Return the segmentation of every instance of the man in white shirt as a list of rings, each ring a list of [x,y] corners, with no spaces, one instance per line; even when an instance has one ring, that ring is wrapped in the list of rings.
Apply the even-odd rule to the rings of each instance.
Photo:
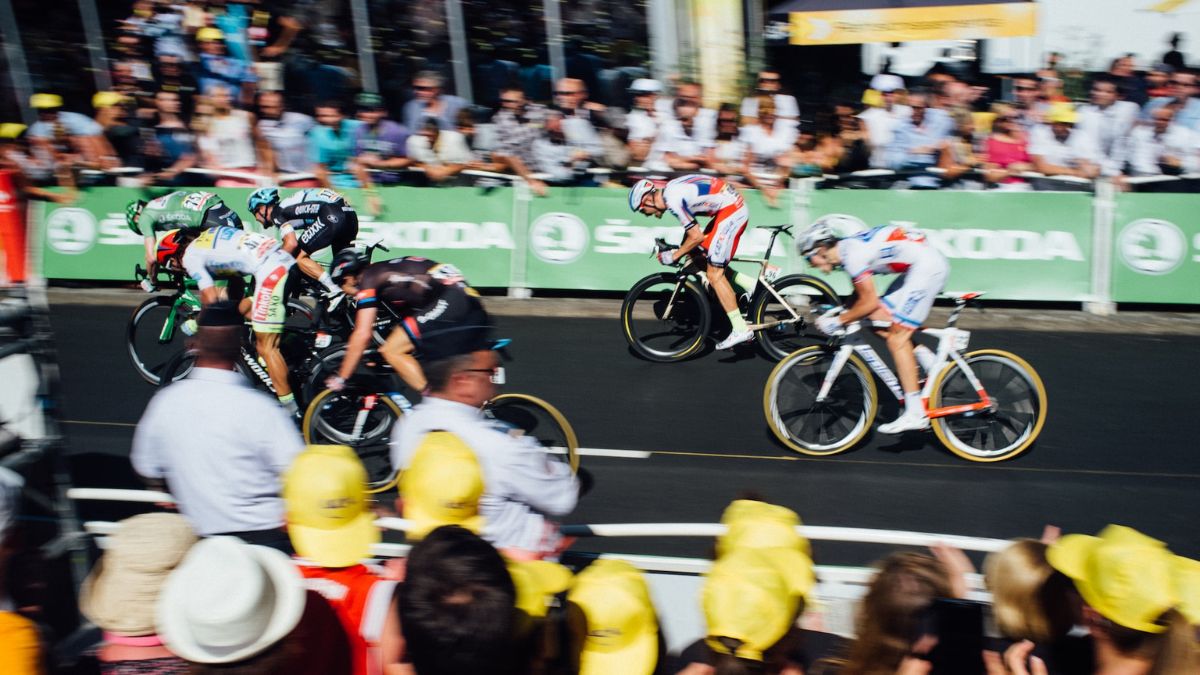
[[[744,124],[748,124],[758,116],[758,97],[765,95],[773,97],[775,105],[775,112],[779,120],[789,120],[797,123],[799,119],[799,106],[794,96],[781,93],[781,77],[778,71],[770,70],[763,70],[758,73],[757,80],[756,95],[744,97],[742,101],[740,111]]]
[[[413,166],[422,170],[431,183],[441,183],[461,173],[474,158],[463,134],[453,129],[441,129],[436,120],[425,120],[421,128],[406,139],[406,153]]]
[[[1100,76],[1092,84],[1090,95],[1091,103],[1080,108],[1078,112],[1078,131],[1089,135],[1096,140],[1103,158],[1102,173],[1110,176],[1120,174],[1122,161],[1119,155],[1121,145],[1137,120],[1140,111],[1137,105],[1131,102],[1119,100],[1116,82]]]
[[[696,118],[699,109],[688,99],[676,99],[673,110],[675,118],[665,122],[650,152],[646,165],[654,170],[671,171],[694,171],[706,167],[708,162],[708,150],[714,145],[711,140],[700,136],[700,130]]]
[[[660,83],[652,79],[642,78],[634,81],[629,90],[632,97],[632,107],[625,120],[627,139],[631,154],[631,163],[638,164],[646,161],[664,123],[669,118],[656,110],[657,100],[662,88]]]
[[[315,125],[315,121],[309,116],[302,113],[286,110],[283,96],[279,92],[267,91],[259,94],[258,105],[260,116],[257,123],[258,134],[260,139],[259,154],[264,170],[272,174],[305,173],[312,171],[312,164],[308,148],[308,133]]]
[[[656,102],[656,107],[658,112],[670,119],[674,119],[674,106],[676,101],[681,99],[695,105],[698,110],[696,114],[697,137],[706,141],[710,141],[716,137],[716,110],[704,107],[702,86],[695,81],[685,80],[677,83],[675,99],[660,97]]]
[[[904,89],[904,81],[897,75],[880,75],[873,79],[872,87],[880,93],[883,102],[882,106],[869,108],[858,115],[866,129],[867,137],[872,149],[870,164],[873,168],[886,168],[888,161],[888,148],[892,143],[895,130],[906,120],[911,119],[911,107],[896,102],[899,93]]]
[[[273,398],[252,388],[248,380],[233,368],[239,358],[244,319],[233,303],[216,303],[202,310],[196,343],[199,353],[194,370],[188,377],[159,391],[151,400],[136,427],[130,461],[138,474],[152,483],[165,481],[181,512],[200,536],[234,535],[250,543],[291,551],[291,544],[283,527],[286,515],[281,494],[281,477],[304,446],[294,424]]]
[[[1131,168],[1131,174],[1137,176],[1176,175],[1200,170],[1200,135],[1174,122],[1175,112],[1171,107],[1161,107],[1151,112],[1151,124],[1137,126],[1131,133],[1126,143],[1124,155]]]
[[[1075,128],[1078,116],[1070,103],[1055,103],[1049,107],[1046,115],[1047,123],[1035,126],[1030,134],[1028,150],[1037,171],[1048,176],[1072,176],[1092,179],[1100,175],[1102,158],[1099,147],[1092,136]]]

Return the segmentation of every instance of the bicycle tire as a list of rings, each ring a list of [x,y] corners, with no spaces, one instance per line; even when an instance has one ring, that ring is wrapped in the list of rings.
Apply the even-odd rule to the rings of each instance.
[[[830,400],[820,403],[814,401],[836,353],[823,346],[813,345],[796,351],[781,360],[772,371],[764,388],[763,405],[768,425],[777,439],[787,447],[802,454],[814,456],[828,456],[843,452],[853,447],[868,434],[878,410],[877,390],[871,372],[856,353],[850,355],[830,393]],[[844,433],[824,439],[804,437],[804,432],[815,418],[818,426],[814,429],[819,432],[832,421],[847,420]],[[807,403],[803,400],[805,391],[813,402]],[[838,409],[849,410],[848,416]]]
[[[186,319],[174,310],[175,296],[160,295],[143,301],[132,313],[126,329],[126,341],[127,351],[135,371],[145,382],[156,386],[160,384],[162,371],[177,355],[185,350],[184,336],[179,324]],[[168,332],[166,323],[174,314],[174,323]],[[161,336],[165,331],[169,335],[164,343]],[[181,372],[178,377],[186,376],[187,372]],[[156,316],[163,313],[161,320]]]
[[[676,273],[657,273],[643,278],[633,285],[624,298],[621,309],[621,316],[624,335],[629,346],[641,357],[654,362],[676,362],[687,358],[695,353],[703,346],[711,326],[711,308],[707,293],[691,278],[680,281]],[[671,317],[663,319],[669,308]],[[677,286],[680,292],[675,296]]]
[[[542,399],[531,395],[518,393],[504,393],[493,398],[484,405],[485,412],[494,418],[517,427],[538,441],[552,457],[560,457],[570,466],[572,473],[577,473],[579,468],[578,441],[573,428],[563,414],[554,406]],[[530,410],[536,410],[548,417],[548,425],[555,428],[543,429],[537,418],[539,413],[530,414]],[[496,414],[507,407],[515,410],[519,415]],[[533,417],[532,427],[526,420]]]
[[[932,427],[939,440],[955,455],[974,462],[996,462],[1010,459],[1026,451],[1040,435],[1046,419],[1047,397],[1044,385],[1036,370],[1020,357],[1003,350],[987,349],[964,353],[963,358],[994,403],[992,409],[977,415],[954,415],[932,419]],[[930,408],[978,402],[980,397],[956,360],[939,373],[930,397]],[[983,447],[986,437],[1001,438],[1001,445],[991,448]]]
[[[762,351],[767,358],[778,361],[796,350],[824,342],[828,339],[815,326],[816,309],[840,306],[841,300],[832,287],[821,279],[805,274],[786,275],[770,284],[801,316],[799,320],[756,331],[756,338]],[[767,289],[763,288],[758,291],[750,310],[751,323],[762,324],[772,321],[792,321],[792,313]]]
[[[194,368],[195,360],[198,352],[194,349],[184,349],[175,355],[162,369],[162,376],[159,383],[155,387],[162,388],[167,386],[182,379]]]
[[[348,387],[339,392],[327,389],[316,396],[306,409],[301,428],[306,444],[321,443],[351,446],[363,462],[368,477],[366,492],[373,494],[383,492],[394,487],[398,480],[398,473],[392,469],[387,450],[387,439],[395,422],[404,414],[400,406],[385,394],[352,387]],[[371,432],[357,440],[344,430],[346,418],[335,420],[328,413],[345,415],[356,410],[361,397],[368,395],[377,396],[378,413],[371,422]],[[383,463],[379,462],[378,453],[367,451],[383,446]]]

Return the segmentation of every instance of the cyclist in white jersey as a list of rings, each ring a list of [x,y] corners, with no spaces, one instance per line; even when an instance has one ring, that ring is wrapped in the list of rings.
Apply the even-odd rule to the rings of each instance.
[[[879,426],[879,432],[893,434],[929,428],[929,420],[920,393],[917,364],[919,358],[927,372],[934,360],[933,352],[923,345],[914,346],[913,335],[929,315],[934,299],[944,288],[949,271],[949,263],[939,250],[927,243],[923,234],[900,226],[882,226],[839,239],[839,225],[857,222],[843,216],[831,215],[820,218],[810,226],[801,239],[801,252],[811,264],[826,273],[840,267],[851,276],[858,300],[840,315],[819,317],[817,327],[830,336],[841,333],[847,325],[865,318],[890,322],[888,329],[879,331],[892,354],[905,397],[905,409],[896,421]],[[873,278],[877,274],[900,274],[881,298],[877,292]]]
[[[662,251],[657,258],[663,265],[675,265],[687,255],[706,269],[706,276],[731,324],[731,333],[715,346],[720,351],[753,339],[753,334],[738,308],[736,294],[726,275],[726,269],[735,253],[741,236],[748,224],[749,212],[741,195],[723,179],[714,176],[688,175],[671,181],[661,188],[648,180],[640,180],[630,190],[629,201],[631,210],[660,218],[668,211],[684,226],[684,240],[678,248]],[[733,281],[747,291],[752,289],[755,281],[735,272]],[[702,229],[698,225],[697,216],[712,216],[708,226]]]
[[[202,304],[207,306],[221,299],[221,290],[216,284],[216,277],[237,277],[248,274],[254,276],[256,286],[253,299],[242,298],[240,309],[250,319],[256,342],[257,353],[263,359],[280,403],[290,414],[297,415],[298,411],[287,376],[287,367],[278,346],[286,316],[286,296],[289,273],[296,262],[275,239],[265,235],[223,226],[200,231],[174,230],[166,234],[159,244],[157,257],[160,265],[182,269],[197,283]]]

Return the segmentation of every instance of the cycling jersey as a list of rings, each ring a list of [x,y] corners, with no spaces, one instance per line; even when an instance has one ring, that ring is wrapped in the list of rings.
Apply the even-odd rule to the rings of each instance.
[[[741,195],[730,185],[720,178],[708,176],[692,175],[672,180],[663,189],[663,197],[668,210],[680,220],[686,231],[697,224],[697,215],[709,215],[713,217],[705,231],[705,237],[701,245],[709,263],[717,267],[725,267],[733,257],[749,219],[749,212]]]
[[[149,236],[156,232],[163,232],[175,229],[194,230],[225,226],[239,229],[243,226],[238,215],[224,203],[217,194],[205,192],[175,191],[150,201],[144,207],[138,220],[138,233]]]
[[[283,251],[279,242],[266,235],[239,230],[231,227],[218,227],[206,230],[189,244],[181,259],[182,266],[202,291],[214,285],[216,276],[235,276],[250,274],[255,277],[256,287],[251,313],[252,326],[257,333],[281,332],[286,312],[286,287],[290,269],[295,263],[294,258]]]
[[[281,236],[296,232],[300,249],[310,255],[329,246],[336,252],[350,246],[358,234],[358,221],[356,211],[345,202],[344,197],[337,192],[323,188],[307,188],[298,190],[280,203],[273,209],[269,224],[279,228]]]
[[[421,359],[431,361],[484,348],[491,322],[478,297],[478,293],[467,284],[461,272],[454,266],[416,257],[406,257],[370,265],[361,273],[356,299],[359,309],[385,305],[400,318]]]
[[[894,322],[913,328],[919,327],[928,316],[934,299],[944,288],[949,272],[949,263],[939,251],[927,243],[924,234],[897,226],[881,226],[839,241],[837,245],[843,267],[856,283],[867,280],[875,273],[895,273],[902,274],[888,288],[881,301],[891,314]]]

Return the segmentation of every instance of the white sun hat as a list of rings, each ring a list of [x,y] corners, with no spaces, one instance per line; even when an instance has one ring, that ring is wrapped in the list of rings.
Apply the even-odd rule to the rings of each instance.
[[[288,555],[274,549],[246,544],[235,537],[212,537],[197,543],[167,580],[160,597],[157,613],[159,634],[172,652],[189,662],[215,664],[241,661],[262,652],[288,635],[298,624],[304,611],[306,592],[302,576]]]

